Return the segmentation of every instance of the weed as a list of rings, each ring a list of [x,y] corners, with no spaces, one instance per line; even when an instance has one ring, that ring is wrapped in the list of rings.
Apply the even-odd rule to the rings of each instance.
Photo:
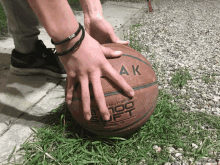
[[[176,70],[174,75],[173,73],[172,76],[171,84],[174,86],[181,88],[186,84],[187,84],[187,81],[192,79],[191,74],[190,76],[189,72],[187,68],[180,68]]]
[[[155,58],[155,55],[153,54],[149,56],[152,58]]]
[[[133,25],[130,29],[130,34],[125,34],[124,38],[125,40],[129,40],[130,42],[129,46],[133,48],[139,52],[143,51],[142,50],[148,50],[149,48],[150,47],[146,47],[145,49],[144,48],[143,44],[139,43],[139,41],[135,39],[137,36],[137,31],[133,31],[135,26],[136,27],[142,26],[138,23],[137,25]]]
[[[202,79],[206,84],[213,82],[215,82],[215,76],[219,75],[215,73],[213,73],[211,74],[204,75],[203,74]]]
[[[131,26],[131,30],[135,30],[135,26],[137,28],[141,26],[143,26],[139,23]]]

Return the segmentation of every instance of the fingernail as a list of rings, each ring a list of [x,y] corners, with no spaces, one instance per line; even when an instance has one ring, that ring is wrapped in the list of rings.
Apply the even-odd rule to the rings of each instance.
[[[115,55],[121,55],[123,53],[120,51],[115,51]]]
[[[110,119],[110,116],[108,115],[104,115],[104,120],[106,120],[106,121]]]
[[[116,43],[123,44],[127,44],[127,42],[131,43],[130,42],[129,40],[127,41],[119,41]]]
[[[131,41],[127,40],[128,41],[128,45],[131,43],[129,42]]]
[[[134,95],[134,91],[133,91],[129,93],[132,98]]]
[[[89,121],[91,117],[90,116],[88,113],[86,116],[85,114],[85,119]]]

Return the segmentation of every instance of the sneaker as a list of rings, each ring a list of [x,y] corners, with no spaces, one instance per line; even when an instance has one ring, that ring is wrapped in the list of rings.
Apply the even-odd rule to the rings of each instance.
[[[47,48],[41,40],[36,41],[36,47],[37,51],[32,53],[26,54],[19,53],[19,52],[14,49],[13,49],[11,57],[11,61],[10,70],[13,74],[18,75],[27,75],[40,74],[44,74],[55,77],[60,78],[66,78],[67,76],[66,72],[63,65],[55,54],[55,49],[53,48]]]

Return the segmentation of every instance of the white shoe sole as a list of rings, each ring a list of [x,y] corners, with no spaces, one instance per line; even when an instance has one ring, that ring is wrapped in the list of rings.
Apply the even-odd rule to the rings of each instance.
[[[16,68],[11,65],[10,66],[10,72],[15,75],[25,76],[32,75],[43,74],[58,78],[66,78],[67,76],[67,74],[61,74],[55,73],[51,71],[43,69],[30,69],[20,68]]]

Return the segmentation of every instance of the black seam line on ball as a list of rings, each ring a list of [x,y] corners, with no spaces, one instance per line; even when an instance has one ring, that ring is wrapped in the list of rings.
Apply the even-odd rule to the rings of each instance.
[[[157,81],[155,81],[155,82],[147,84],[140,86],[135,87],[131,88],[135,91],[138,90],[145,88],[147,88],[153,86],[157,84]],[[121,91],[118,91],[106,93],[104,95],[105,97],[114,95],[118,94],[122,94],[125,93],[122,89]]]
[[[127,128],[131,127],[142,120],[144,118],[153,110],[155,109],[153,109],[156,105],[157,100],[156,99],[153,105],[148,112],[143,115],[143,117],[142,117],[135,122],[125,127],[119,129],[107,130],[97,130],[89,128],[80,124],[78,125],[80,125],[86,129],[91,130],[98,132],[116,132],[117,134],[117,131],[120,131]]]
[[[127,56],[138,60],[144,63],[150,67],[152,70],[152,68],[148,63],[137,57],[135,57],[131,55],[126,54],[122,54],[122,56]]]
[[[134,91],[139,90],[141,89],[150,87],[155,85],[159,83],[156,81],[154,82],[140,86],[134,87],[132,88]],[[106,97],[119,94],[124,94],[125,93],[122,89],[121,91],[117,91],[106,93],[103,95]],[[72,101],[79,101],[82,99],[80,98],[73,98]],[[95,97],[94,96],[90,96],[90,99],[95,99]]]

